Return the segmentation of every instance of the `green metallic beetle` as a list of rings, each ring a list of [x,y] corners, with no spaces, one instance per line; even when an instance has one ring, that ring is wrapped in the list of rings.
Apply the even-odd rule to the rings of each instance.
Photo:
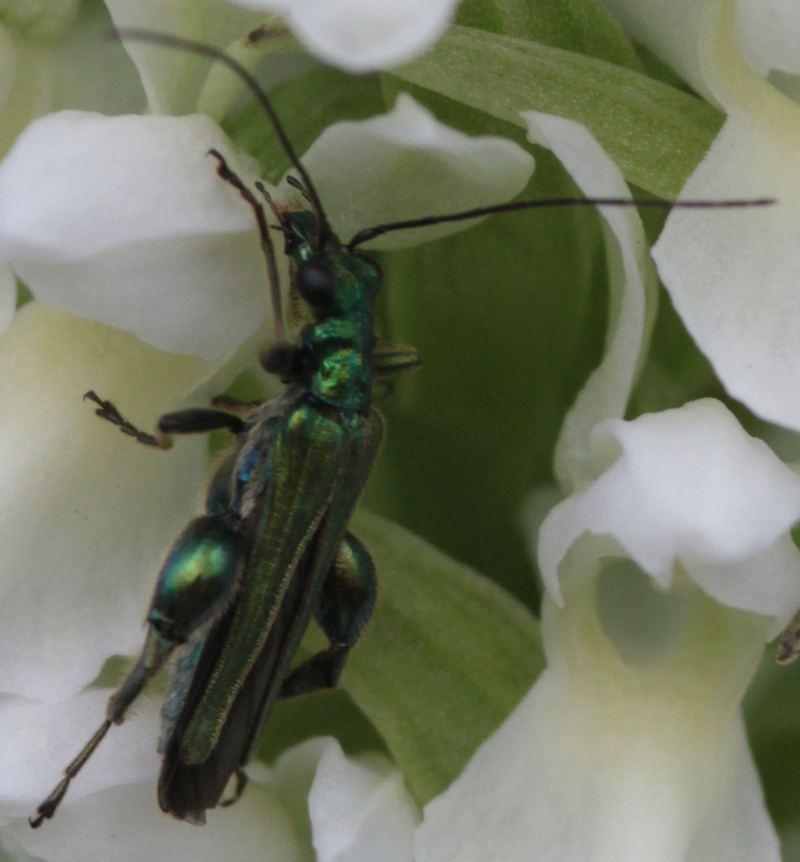
[[[281,209],[267,197],[284,237],[293,288],[309,307],[314,321],[302,329],[299,345],[281,343],[261,357],[263,366],[287,384],[284,394],[259,406],[218,399],[227,409],[191,409],[161,416],[155,437],[139,431],[93,391],[85,396],[98,405],[97,413],[146,445],[170,448],[172,435],[226,429],[236,436],[236,448],[221,462],[210,481],[203,514],[191,521],[172,546],[159,575],[148,615],[148,632],[139,661],[108,703],[106,720],[64,772],[64,777],[30,821],[33,828],[54,815],[70,784],[113,724],[120,724],[149,679],[177,652],[164,708],[158,800],[162,810],[192,823],[204,823],[206,810],[217,805],[232,774],[237,776],[237,798],[247,781],[242,769],[256,748],[276,699],[336,686],[349,651],[370,616],[376,596],[375,567],[364,545],[346,528],[372,468],[381,441],[383,422],[371,402],[392,390],[387,378],[420,365],[415,351],[375,343],[373,310],[382,275],[372,258],[344,246],[330,230],[313,186],[275,119],[276,127],[305,185],[295,181],[315,211]],[[272,279],[277,322],[280,314],[273,253],[262,205],[215,151],[220,176],[236,187],[255,211]],[[314,615],[331,643],[328,648],[291,669],[302,637]],[[191,43],[178,46],[218,56],[212,49]],[[250,82],[247,74],[231,60],[230,65]],[[267,98],[251,84],[263,104]]]
[[[245,786],[243,767],[256,748],[276,699],[335,686],[350,650],[371,613],[376,594],[375,568],[365,547],[346,527],[369,475],[381,441],[383,422],[372,405],[374,388],[385,393],[387,376],[419,366],[419,356],[408,348],[376,347],[372,311],[381,280],[378,266],[366,255],[347,251],[317,213],[278,211],[292,265],[293,286],[310,307],[316,321],[303,328],[299,346],[280,345],[261,357],[265,368],[280,375],[287,386],[285,393],[242,416],[222,410],[186,410],[161,417],[156,438],[137,431],[113,407],[90,391],[86,396],[100,405],[97,412],[146,444],[168,448],[170,434],[227,429],[236,435],[237,447],[218,467],[209,484],[204,514],[190,522],[170,550],[158,578],[147,619],[149,626],[143,651],[134,669],[109,701],[106,720],[68,769],[59,785],[39,807],[31,825],[35,827],[54,814],[70,783],[111,727],[121,722],[148,680],[177,649],[178,653],[162,715],[164,726],[159,748],[164,756],[157,792],[161,809],[189,822],[203,823],[206,809],[216,806],[231,775],[238,774],[237,796]],[[290,665],[313,615],[329,639],[330,647],[290,670]],[[219,173],[231,176],[222,160]]]

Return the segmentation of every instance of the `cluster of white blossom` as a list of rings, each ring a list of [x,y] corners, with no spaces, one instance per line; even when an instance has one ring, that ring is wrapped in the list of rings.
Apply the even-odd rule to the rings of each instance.
[[[630,419],[633,389],[649,360],[661,280],[681,320],[727,392],[764,436],[800,432],[800,62],[800,16],[790,0],[611,0],[577,3],[635,58],[629,37],[648,52],[638,71],[503,32],[514,12],[503,0],[394,0],[12,0],[0,10],[0,595],[0,840],[10,859],[262,859],[334,862],[771,862],[782,857],[742,718],[742,702],[768,642],[778,636],[800,606],[800,554],[790,532],[800,520],[800,475],[743,426],[721,399],[675,395],[669,408]],[[530,148],[550,150],[586,197],[629,197],[626,180],[660,193],[681,174],[683,199],[776,198],[773,207],[672,211],[651,254],[636,208],[601,208],[609,291],[603,356],[562,419],[550,484],[530,489],[525,530],[544,583],[540,634],[547,665],[513,711],[447,781],[416,782],[405,768],[415,737],[364,708],[392,753],[348,757],[332,739],[313,739],[285,751],[270,767],[256,763],[244,798],[197,831],[160,814],[155,801],[157,709],[150,699],[99,749],[53,821],[34,833],[26,821],[70,757],[101,721],[109,689],[92,685],[110,658],[138,652],[143,607],[165,548],[191,516],[209,461],[204,440],[183,440],[168,457],[144,451],[95,418],[79,396],[93,388],[146,428],[164,411],[205,402],[229,386],[273,336],[263,255],[251,211],[235,190],[218,179],[213,148],[251,185],[263,168],[222,122],[240,102],[241,87],[206,60],[158,46],[103,38],[112,23],[201,40],[276,78],[305,73],[299,52],[353,74],[385,71],[517,125],[532,147],[495,135],[472,136],[449,127],[404,92],[383,115],[330,125],[302,156],[337,233],[348,238],[365,226],[511,201],[535,174]],[[621,122],[600,97],[581,107],[593,81],[615,81],[624,74],[651,99],[640,116],[667,117],[666,102],[688,106],[682,116],[725,118],[702,162],[685,167],[694,143],[671,140],[674,162],[657,154],[668,132]],[[485,598],[487,642],[508,637],[509,599]],[[494,49],[518,60],[538,58],[523,83],[490,67]],[[391,249],[438,239],[441,227],[386,236],[369,247]],[[644,75],[649,68],[673,69],[705,102]],[[462,731],[429,718],[422,732],[443,748]],[[553,1],[528,3],[533,29],[559,19]],[[572,69],[550,93],[535,69]],[[386,540],[401,555],[406,533],[384,524]],[[269,190],[280,201],[294,194],[284,181]],[[359,667],[354,655],[352,696],[358,705]],[[445,325],[450,296],[435,303]],[[513,404],[494,422],[514,422]],[[536,667],[539,653],[516,660]]]

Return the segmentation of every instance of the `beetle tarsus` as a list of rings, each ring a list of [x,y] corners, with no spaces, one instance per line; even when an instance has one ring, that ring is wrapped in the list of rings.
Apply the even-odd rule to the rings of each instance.
[[[53,817],[64,798],[70,785],[71,780],[79,773],[91,755],[96,749],[112,725],[112,721],[107,719],[98,729],[74,760],[66,767],[62,778],[51,793],[37,808],[37,816],[29,818],[29,825],[35,829],[40,827],[44,821]]]
[[[240,767],[234,771],[235,785],[232,797],[219,802],[221,807],[229,807],[237,802],[242,796],[249,782],[249,778],[244,768]]]
[[[154,448],[167,449],[170,445],[164,445],[164,441],[160,441],[156,436],[141,431],[129,421],[124,418],[112,402],[100,398],[92,389],[83,395],[83,400],[90,400],[98,406],[94,414],[118,427],[121,432],[135,439],[142,444]]]

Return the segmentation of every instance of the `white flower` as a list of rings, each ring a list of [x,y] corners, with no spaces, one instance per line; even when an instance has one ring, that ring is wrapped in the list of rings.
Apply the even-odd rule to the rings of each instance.
[[[322,60],[351,72],[358,73],[391,68],[412,59],[429,48],[448,26],[461,0],[314,0],[233,0],[236,4],[252,9],[277,11],[286,15],[289,25],[301,41]]]
[[[357,763],[345,757],[337,742],[328,740],[307,799],[312,827],[314,848],[318,862],[372,862],[377,859],[387,862],[411,862],[414,830],[420,820],[418,810],[405,788],[402,775],[382,757],[374,756]]]
[[[269,310],[263,259],[254,235],[254,220],[236,191],[219,179],[208,150],[216,147],[247,180],[253,176],[253,166],[236,158],[224,133],[208,117],[114,117],[64,111],[38,120],[26,129],[0,167],[0,253],[40,301],[127,330],[159,349],[211,358],[232,350],[261,324]],[[25,179],[36,174],[40,180],[32,185]]]
[[[55,862],[75,862],[88,858],[124,858],[130,862],[149,862],[154,859],[201,860],[250,860],[256,857],[274,862],[300,862],[310,857],[314,849],[320,862],[369,862],[382,840],[387,862],[410,862],[410,849],[418,813],[396,768],[381,756],[347,758],[335,739],[316,738],[286,751],[270,769],[254,766],[246,794],[231,807],[211,812],[203,829],[192,828],[160,813],[156,801],[155,775],[159,764],[152,741],[158,735],[157,711],[147,702],[135,721],[115,730],[115,745],[99,751],[71,793],[58,817],[39,830],[30,830],[26,816],[52,776],[45,777],[47,761],[64,756],[67,739],[101,711],[106,691],[95,691],[71,700],[55,731],[38,706],[13,702],[0,704],[0,727],[25,744],[25,748],[4,747],[1,758],[5,773],[0,783],[0,814],[4,819],[3,840],[16,857],[25,854]],[[9,793],[17,800],[9,806]],[[331,816],[344,811],[347,816]]]
[[[800,601],[800,555],[789,532],[800,517],[800,479],[761,442],[747,435],[723,405],[710,399],[629,422],[622,421],[637,369],[646,351],[656,301],[641,226],[634,211],[607,210],[611,297],[605,355],[567,415],[556,452],[556,472],[566,499],[550,511],[539,533],[538,558],[545,585],[543,631],[548,667],[504,725],[482,745],[458,780],[426,807],[416,843],[416,862],[549,860],[584,862],[706,862],[779,858],[778,841],[764,805],[760,784],[747,744],[739,705],[768,639],[779,633]],[[532,138],[552,148],[587,194],[618,197],[626,193],[622,178],[584,128],[562,119],[529,113],[526,117]],[[538,502],[552,501],[553,489],[542,489]]]
[[[209,397],[228,381],[223,364],[159,353],[130,335],[30,302],[0,340],[0,387],[3,409],[0,413],[0,499],[4,514],[0,527],[3,555],[0,582],[0,619],[5,635],[0,641],[0,692],[45,700],[63,700],[93,681],[109,655],[136,653],[141,645],[143,616],[162,553],[193,513],[197,491],[207,470],[207,451],[203,440],[184,440],[168,456],[136,445],[98,418],[81,398],[91,388],[119,401],[150,429],[160,413],[205,394]]]
[[[534,161],[530,154],[511,141],[493,136],[468,136],[439,122],[434,115],[406,94],[400,94],[391,112],[362,122],[341,122],[327,128],[303,157],[302,161],[331,210],[330,217],[334,230],[345,240],[368,226],[435,214],[454,213],[508,201],[522,191],[533,173]],[[460,231],[475,221],[451,223],[384,234],[366,245],[371,249],[395,249],[408,247]]]
[[[764,418],[795,429],[800,428],[800,401],[797,397],[797,381],[800,370],[800,345],[796,336],[800,323],[797,287],[800,270],[800,115],[797,59],[800,40],[800,23],[794,3],[717,0],[677,2],[673,0],[606,0],[636,38],[641,39],[685,77],[692,86],[726,110],[726,123],[706,156],[681,192],[685,198],[777,197],[778,205],[760,210],[673,212],[653,252],[660,274],[683,321],[729,392]]]
[[[156,712],[149,700],[88,763],[54,822],[33,834],[24,821],[101,719],[108,689],[86,689],[112,655],[136,653],[143,637],[140,622],[162,551],[190,516],[207,456],[203,440],[181,440],[171,455],[144,450],[95,417],[79,396],[94,388],[148,431],[161,411],[209,402],[273,337],[266,269],[252,213],[239,194],[217,177],[213,146],[251,187],[260,170],[217,126],[242,90],[226,71],[199,58],[131,41],[126,45],[153,115],[111,117],[76,111],[53,114],[28,126],[0,166],[0,326],[11,323],[0,343],[3,572],[0,576],[0,736],[15,742],[0,753],[0,814],[4,846],[20,858],[68,859],[238,856],[346,862],[410,862],[417,815],[397,771],[381,760],[351,762],[337,747],[317,741],[286,755],[270,773],[256,765],[251,789],[231,811],[212,812],[203,834],[161,816],[154,800]],[[635,209],[602,211],[611,289],[604,356],[566,416],[554,461],[561,497],[542,528],[538,559],[545,579],[544,632],[549,665],[509,720],[486,742],[451,788],[429,805],[416,837],[416,862],[552,860],[611,862],[777,859],[777,846],[742,727],[740,702],[764,645],[800,604],[800,556],[788,533],[800,516],[800,481],[714,401],[624,422],[629,397],[647,353],[656,307],[653,270]],[[470,138],[446,128],[407,96],[389,114],[364,122],[334,124],[302,156],[334,230],[345,240],[369,225],[502,202],[520,191],[532,172],[532,157],[506,140]],[[185,0],[106,0],[114,24],[167,31],[225,48],[253,70],[271,38],[250,45],[247,33],[278,10],[311,52],[351,70],[383,69],[410,59],[431,44],[454,13],[454,2],[400,3]],[[788,77],[764,81],[771,56],[793,75],[791,28],[758,29],[756,5],[739,4],[734,38],[732,7],[720,0],[679,7],[680,17],[643,0],[653,40],[698,89],[730,111],[725,134],[776,106],[762,95],[790,89]],[[622,176],[582,127],[557,117],[526,112],[530,140],[554,150],[587,196],[627,196]],[[414,759],[402,720],[368,708],[383,667],[353,656],[351,698],[379,730],[398,763]],[[410,785],[427,799],[464,763],[469,746],[443,721],[428,738],[462,759],[430,757],[406,770]],[[752,274],[705,261],[706,238],[687,236],[685,257],[693,273],[732,276],[752,306]],[[418,588],[388,629],[439,628],[429,595]],[[763,228],[779,270],[795,233],[784,210]],[[708,214],[736,238],[734,253],[756,262],[739,227],[765,215],[752,211]],[[394,248],[443,235],[450,225],[388,234],[371,247]],[[766,168],[752,185],[691,192],[692,197],[762,195]],[[16,275],[35,296],[11,324]],[[538,668],[535,636],[514,653],[531,668],[516,695]],[[504,677],[520,672],[488,650],[480,655]],[[660,262],[682,313],[686,313],[668,255]],[[269,192],[280,201],[301,198],[285,180]],[[497,689],[477,684],[464,698],[491,701]],[[454,700],[461,698],[435,666],[429,675]],[[483,733],[513,701],[488,709]],[[463,39],[493,42],[490,34],[464,27]],[[502,44],[517,57],[528,56],[522,45]],[[473,610],[461,632],[479,630]],[[551,428],[565,401],[553,398]],[[689,26],[698,40],[679,40]]]
[[[623,416],[641,363],[646,354],[657,305],[654,271],[647,251],[642,224],[635,208],[601,207],[609,268],[610,307],[605,352],[601,364],[590,376],[564,420],[556,449],[554,471],[562,489],[567,492],[595,477],[596,470],[589,453],[589,436],[597,423],[606,418]],[[584,126],[576,122],[535,112],[525,112],[523,117],[528,126],[530,140],[547,147],[554,152],[587,197],[600,198],[629,198],[630,194],[621,173]]]
[[[800,516],[800,481],[762,442],[748,436],[721,403],[707,400],[628,422],[609,420],[596,428],[591,440],[594,463],[610,465],[595,482],[554,508],[541,527],[539,559],[547,590],[542,619],[549,666],[507,722],[482,746],[455,785],[426,808],[417,843],[417,862],[530,859],[574,862],[723,862],[779,859],[778,841],[766,811],[742,724],[740,702],[759,661],[765,637],[776,634],[800,600],[800,555],[788,532]]]
[[[208,117],[107,117],[70,112],[47,116],[29,126],[0,167],[0,260],[10,263],[37,298],[68,311],[126,329],[161,350],[212,358],[234,349],[261,324],[269,312],[264,264],[252,214],[237,192],[216,176],[217,161],[206,154],[211,147],[221,152],[247,183],[256,176],[252,161],[238,156],[220,128]],[[500,202],[519,192],[533,171],[533,159],[518,146],[499,138],[470,138],[447,128],[411,99],[401,97],[392,113],[362,123],[341,123],[328,129],[308,154],[308,168],[325,204],[330,199],[332,227],[347,232],[405,216],[426,214],[441,207],[451,211]],[[420,240],[406,233],[388,241],[394,245]],[[28,179],[34,174],[39,179],[32,188]]]

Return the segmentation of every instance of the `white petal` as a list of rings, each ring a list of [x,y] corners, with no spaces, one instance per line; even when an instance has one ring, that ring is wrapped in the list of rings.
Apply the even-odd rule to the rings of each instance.
[[[460,778],[426,808],[416,843],[416,862],[516,862],[529,859],[546,862],[780,862],[778,839],[769,819],[740,718],[730,716],[691,738],[692,708],[703,709],[692,700],[683,716],[673,710],[660,711],[670,696],[630,711],[632,704],[625,698],[613,716],[604,715],[620,693],[609,689],[604,704],[569,691],[562,674],[547,670],[502,728],[480,748]]]
[[[48,862],[85,862],[89,860],[117,860],[121,862],[151,862],[156,859],[174,862],[218,862],[224,860],[247,862],[257,859],[266,862],[303,862],[309,857],[298,841],[279,797],[274,791],[254,783],[234,806],[210,811],[204,828],[197,828],[164,815],[158,808],[154,782],[113,788],[65,805],[55,818],[37,830],[31,830],[26,821],[17,821],[7,828],[11,836],[29,853]]]
[[[706,157],[681,192],[684,198],[777,197],[777,206],[736,210],[673,211],[653,252],[660,275],[689,332],[710,361],[729,393],[768,420],[800,430],[800,402],[795,395],[800,367],[800,298],[797,287],[800,276],[800,164],[796,156],[800,145],[800,110],[775,93],[771,99],[784,105],[768,119],[736,110],[731,114]]]
[[[204,829],[196,829],[167,817],[158,810],[154,783],[133,784],[137,771],[130,766],[132,748],[123,740],[117,751],[117,780],[113,781],[113,736],[108,739],[70,789],[70,793],[54,820],[34,833],[25,820],[17,820],[3,828],[2,840],[42,859],[67,862],[96,858],[148,862],[152,859],[183,859],[199,862],[222,859],[288,862],[309,860],[311,849],[306,839],[309,811],[315,835],[342,835],[341,825],[333,821],[339,813],[357,832],[350,837],[356,842],[335,858],[343,860],[410,860],[411,837],[418,818],[397,772],[382,759],[373,759],[370,768],[345,759],[337,742],[331,739],[312,739],[285,752],[270,771],[255,762],[248,769],[251,780],[243,797],[233,807],[209,811]],[[120,729],[110,731],[121,738],[138,721],[134,718]],[[107,786],[96,778],[108,764],[110,781]],[[408,854],[397,856],[398,836],[405,842]],[[86,775],[85,788],[78,792]]]
[[[164,551],[192,515],[207,462],[206,440],[181,439],[170,453],[145,448],[94,416],[92,406],[80,399],[89,388],[116,402],[121,410],[144,429],[152,429],[159,413],[182,406],[181,401],[212,374],[216,367],[193,359],[160,354],[129,336],[33,303],[23,308],[0,341],[0,509],[4,513],[0,523],[0,690],[53,701],[75,692],[93,680],[109,655],[137,653],[144,635],[142,623]]]
[[[533,172],[533,157],[513,142],[494,136],[473,137],[452,129],[438,121],[433,114],[405,94],[400,94],[392,112],[365,121],[337,123],[327,128],[301,159],[313,180],[335,230],[345,242],[360,230],[386,222],[461,211],[508,201],[524,188]],[[370,243],[368,247],[384,249],[404,247],[459,231],[475,222],[470,221],[391,233]]]
[[[308,800],[314,843],[318,862],[372,862],[378,858],[383,862],[411,862],[414,830],[419,818],[416,808],[404,785],[402,774],[383,758],[352,760],[345,756],[338,742],[331,740],[320,760]]]
[[[19,252],[29,250],[54,261],[70,260],[157,238],[244,232],[252,227],[247,210],[236,205],[238,196],[215,176],[216,162],[206,154],[213,147],[230,151],[230,143],[217,125],[201,115],[180,118],[131,116],[111,117],[86,112],[64,111],[37,120],[27,128],[3,162],[0,177],[3,207],[0,211],[3,246]]]
[[[701,67],[698,45],[698,38],[703,25],[705,8],[709,5],[705,0],[604,0],[604,3],[625,29],[637,41],[642,42],[658,56],[672,67],[699,92],[707,98],[713,98]]]
[[[268,309],[265,269],[250,210],[237,193],[216,175],[216,162],[206,154],[212,146],[223,152],[236,170],[242,170],[221,130],[206,117],[109,117],[65,111],[42,119],[29,126],[0,168],[0,258],[10,262],[37,297],[60,308],[128,330],[160,349],[212,358],[234,348],[260,325]]]
[[[30,817],[40,802],[49,794],[60,779],[66,765],[89,739],[105,718],[106,704],[112,690],[96,688],[56,705],[7,697],[0,702],[0,731],[4,744],[0,749],[0,814],[4,817]],[[156,780],[160,759],[156,750],[159,732],[159,705],[157,699],[143,698],[128,721],[112,729],[71,786],[61,812],[69,819],[72,804],[89,795],[121,785]]]
[[[630,561],[607,564],[595,581],[586,570],[586,560],[574,555],[566,566],[565,605],[560,610],[546,596],[543,607],[543,631],[549,666],[507,721],[479,749],[458,780],[426,808],[416,844],[417,862],[514,862],[521,859],[552,862],[741,862],[754,859],[779,862],[778,841],[770,822],[746,742],[739,703],[761,657],[764,622],[753,615],[720,606],[687,581],[670,594],[653,590],[651,580]],[[603,541],[589,536],[586,543]]]
[[[800,59],[797,48],[800,37],[800,8],[794,0],[736,0],[736,37],[749,64],[764,76],[771,70],[780,70],[792,73],[800,73]]]
[[[737,90],[740,95],[747,89],[752,72],[765,77],[771,69],[797,74],[800,70],[800,61],[797,54],[797,41],[800,34],[800,15],[795,0],[642,0],[604,0],[605,4],[634,39],[643,43],[673,68],[696,90],[709,100],[732,108]]]
[[[350,72],[359,73],[395,67],[423,53],[442,35],[453,16],[460,0],[382,0],[378,3],[367,0],[233,0],[239,5],[264,11],[275,10],[285,13],[292,29],[314,54],[326,62]]]
[[[728,112],[727,122],[705,158],[682,191],[683,198],[777,197],[779,205],[764,209],[673,211],[653,253],[661,275],[685,324],[730,393],[767,419],[798,429],[800,417],[794,392],[800,354],[794,335],[800,314],[795,287],[800,269],[798,213],[800,206],[800,175],[796,155],[800,141],[800,109],[748,66],[745,57],[761,74],[774,67],[791,70],[796,67],[797,13],[779,1],[738,5],[735,29],[732,3],[646,0],[610,0],[612,8],[622,7],[626,25],[708,97],[716,99]],[[695,72],[686,73],[694,62]]]
[[[589,378],[565,419],[556,449],[554,470],[562,488],[568,492],[596,477],[589,452],[589,436],[595,425],[603,419],[623,416],[641,357],[646,351],[657,303],[655,275],[647,250],[642,224],[635,208],[599,207],[604,219],[610,274],[609,322],[605,353],[601,364]],[[529,139],[552,150],[587,197],[631,197],[622,174],[585,127],[579,123],[535,112],[522,112],[529,127]]]
[[[596,458],[607,463],[618,453],[619,457],[589,489],[556,506],[542,525],[539,541],[539,563],[549,592],[559,600],[558,570],[569,549],[586,532],[608,538],[594,548],[595,560],[603,556],[630,556],[664,588],[671,586],[675,567],[679,562],[702,589],[721,603],[775,618],[774,629],[786,623],[800,601],[800,554],[787,534],[800,515],[800,477],[780,461],[763,442],[747,435],[726,407],[708,398],[664,413],[646,415],[629,423],[611,419],[598,428],[594,440]]]
[[[216,48],[223,49],[235,40],[242,37],[260,23],[260,16],[219,0],[171,0],[167,4],[161,0],[106,0],[105,4],[110,13],[116,28],[142,28],[196,40]],[[178,50],[129,41],[123,44],[139,70],[152,113],[179,115],[196,111],[198,94],[203,83],[211,68],[207,59]]]
[[[17,295],[17,283],[13,272],[9,266],[0,265],[0,336],[10,326],[13,319],[16,305]]]
[[[54,307],[128,331],[160,350],[208,359],[213,359],[231,351],[263,324],[270,312],[264,263],[254,246],[254,237],[250,234],[185,238],[163,242],[155,241],[124,247],[81,261],[59,264],[27,260],[16,265],[17,272],[40,300]]]

